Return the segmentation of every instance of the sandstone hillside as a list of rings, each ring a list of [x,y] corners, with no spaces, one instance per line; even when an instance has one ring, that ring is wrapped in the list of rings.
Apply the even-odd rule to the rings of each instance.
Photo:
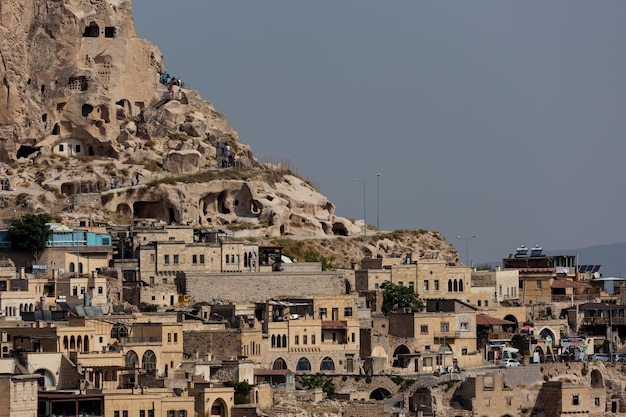
[[[400,240],[388,234],[382,239],[350,239],[362,233],[362,224],[335,215],[335,206],[309,183],[282,166],[262,164],[254,156],[251,148],[238,140],[237,134],[225,117],[195,91],[164,77],[167,72],[160,49],[135,34],[131,0],[3,0],[0,4],[0,190],[0,215],[6,226],[12,217],[28,212],[49,212],[57,220],[73,226],[141,222],[194,225],[199,227],[231,229],[238,237],[264,239],[284,237],[303,238],[329,238],[320,247],[334,247],[329,253],[338,265],[358,254],[377,256],[405,252],[437,254],[450,262],[457,262],[456,251],[436,233],[408,234]],[[354,249],[340,248],[349,240]]]

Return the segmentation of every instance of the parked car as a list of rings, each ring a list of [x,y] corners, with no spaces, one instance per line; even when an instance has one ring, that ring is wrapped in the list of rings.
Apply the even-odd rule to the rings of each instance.
[[[515,359],[504,359],[499,362],[498,367],[501,368],[512,367],[516,367],[521,365],[520,362]]]
[[[613,360],[616,362],[626,362],[626,353],[621,353],[617,354],[614,354]]]
[[[605,354],[592,354],[590,360],[592,361],[610,362],[610,358],[609,355]]]

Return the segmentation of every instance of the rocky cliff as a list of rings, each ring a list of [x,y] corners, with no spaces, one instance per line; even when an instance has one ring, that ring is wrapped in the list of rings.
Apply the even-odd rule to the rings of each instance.
[[[274,237],[291,235],[301,237],[352,236],[361,233],[363,226],[335,215],[335,206],[310,184],[283,167],[258,163],[248,145],[241,143],[227,119],[197,93],[174,80],[167,79],[160,49],[135,34],[131,0],[3,0],[0,4],[0,163],[0,217],[7,219],[25,212],[49,212],[58,220],[76,226],[109,223],[127,224],[136,221],[158,222],[229,228],[242,237]],[[441,239],[449,258],[456,258],[456,252]]]

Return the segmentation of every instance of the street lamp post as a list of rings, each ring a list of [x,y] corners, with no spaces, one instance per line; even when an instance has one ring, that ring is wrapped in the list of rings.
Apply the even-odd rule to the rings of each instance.
[[[379,216],[379,180],[381,175],[379,172],[377,175],[377,187],[376,191],[377,201],[377,230],[380,231]]]
[[[469,261],[469,241],[477,237],[476,235],[473,235],[468,237],[456,236],[457,239],[465,240],[466,246],[466,266],[470,266]]]
[[[367,234],[367,230],[366,211],[366,185],[365,180],[359,179],[357,178],[354,180],[363,184],[363,212],[364,228],[363,226],[364,232],[364,236],[368,235]]]

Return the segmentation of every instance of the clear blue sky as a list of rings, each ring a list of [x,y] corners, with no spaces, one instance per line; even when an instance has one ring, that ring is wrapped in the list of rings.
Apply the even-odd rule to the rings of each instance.
[[[624,211],[626,195],[623,191],[626,115],[626,24],[626,1],[421,1],[411,0],[279,1],[133,0],[137,33],[160,47],[169,73],[181,77],[227,117],[243,142],[251,145],[256,158],[283,157],[292,160],[336,206],[338,216],[363,218],[363,187],[355,178],[365,179],[367,223],[377,225],[377,173],[381,173],[379,185],[380,225],[384,230],[420,228],[439,231],[459,249],[461,260],[466,260],[465,243],[454,237],[477,235],[470,243],[470,259],[476,262],[500,260],[521,244],[541,244],[546,250],[569,249],[625,241]]]

